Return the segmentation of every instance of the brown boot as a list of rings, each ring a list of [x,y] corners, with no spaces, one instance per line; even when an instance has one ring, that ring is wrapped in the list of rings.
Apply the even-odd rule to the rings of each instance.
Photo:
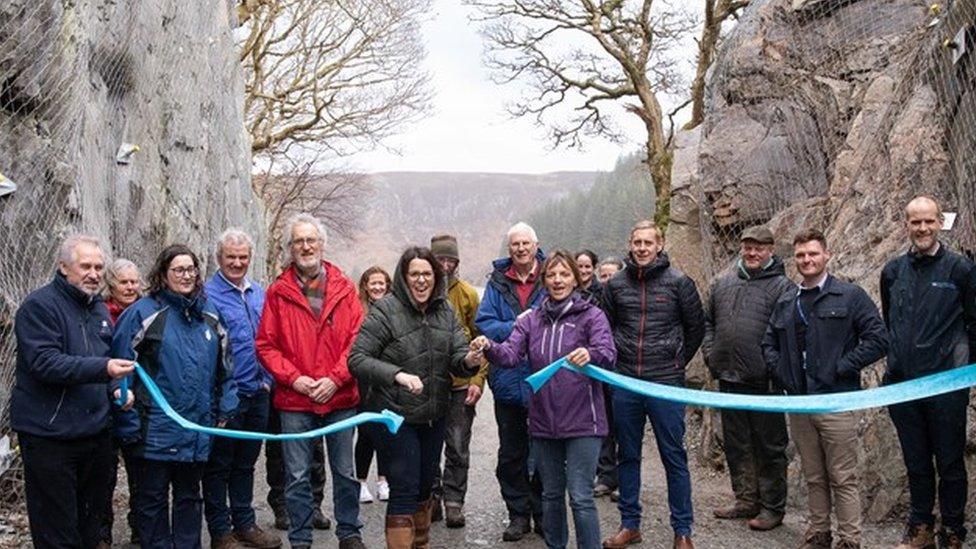
[[[759,514],[760,510],[759,506],[750,504],[737,500],[732,504],[727,506],[714,509],[713,514],[716,518],[723,519],[740,519],[744,518],[749,519],[755,517]]]
[[[232,533],[227,533],[211,540],[211,549],[236,549],[237,545],[237,541]]]
[[[944,529],[939,533],[940,547],[947,549],[962,549],[964,540],[961,534],[957,532],[948,529]]]
[[[747,522],[749,528],[753,530],[762,531],[766,531],[771,530],[781,525],[783,521],[783,515],[779,513],[775,513],[764,508],[759,514]]]
[[[623,549],[632,544],[642,543],[642,537],[640,531],[636,529],[621,528],[618,533],[611,537],[604,540],[602,545],[604,549]]]
[[[387,549],[412,549],[414,545],[414,524],[413,517],[409,515],[386,515],[385,534],[387,545]]]
[[[281,539],[276,535],[263,530],[254,523],[250,528],[234,532],[234,538],[245,546],[260,549],[275,549],[282,546]]]
[[[831,549],[832,543],[832,533],[828,531],[826,532],[808,532],[805,536],[803,544],[799,546],[799,549]]]
[[[679,535],[675,535],[673,546],[673,549],[694,549],[694,546],[690,536]]]
[[[936,549],[935,537],[932,526],[927,524],[908,525],[900,544],[895,549]]]
[[[417,510],[413,515],[414,533],[413,549],[429,549],[429,531],[431,523],[432,509],[433,499],[428,500],[419,504]]]

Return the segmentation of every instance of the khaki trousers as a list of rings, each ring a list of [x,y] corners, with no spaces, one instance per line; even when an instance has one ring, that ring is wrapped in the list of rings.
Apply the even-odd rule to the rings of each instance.
[[[801,459],[802,470],[808,486],[808,496],[810,532],[831,532],[831,500],[837,520],[837,534],[840,539],[860,543],[861,515],[857,466],[857,439],[856,430],[857,418],[854,411],[830,414],[802,414],[790,415],[790,426],[791,434]]]

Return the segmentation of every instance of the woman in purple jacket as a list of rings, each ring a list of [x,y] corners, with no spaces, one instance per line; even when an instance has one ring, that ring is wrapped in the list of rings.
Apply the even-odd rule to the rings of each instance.
[[[600,548],[599,520],[593,498],[593,484],[602,440],[608,433],[603,392],[599,382],[572,371],[560,370],[530,399],[529,430],[536,448],[543,487],[543,528],[548,548],[566,548],[568,541],[568,531],[564,493],[569,492],[578,548]],[[504,343],[496,344],[481,335],[470,344],[473,350],[482,349],[491,363],[499,367],[513,367],[528,357],[532,371],[537,371],[565,356],[572,365],[581,366],[591,363],[606,368],[614,363],[616,355],[610,328],[604,313],[581,296],[576,290],[581,284],[580,275],[572,255],[564,251],[555,251],[549,257],[541,268],[547,295],[540,307],[524,314],[518,319],[510,336]]]

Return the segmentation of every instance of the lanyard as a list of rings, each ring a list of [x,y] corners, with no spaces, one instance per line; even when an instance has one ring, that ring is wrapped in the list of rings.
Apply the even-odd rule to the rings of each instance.
[[[804,326],[809,327],[809,323],[801,305],[799,295],[798,295],[795,302],[797,311],[799,315],[800,319]]]

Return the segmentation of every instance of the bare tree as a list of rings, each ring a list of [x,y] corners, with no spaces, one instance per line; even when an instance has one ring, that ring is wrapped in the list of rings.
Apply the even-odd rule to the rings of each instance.
[[[429,10],[429,0],[239,0],[237,12],[244,29],[240,36],[240,59],[245,70],[245,112],[247,128],[252,138],[252,152],[284,152],[296,144],[342,156],[358,150],[374,147],[404,124],[422,115],[429,108],[428,76],[421,66],[425,53],[420,30],[421,21]]]
[[[698,54],[696,66],[696,74],[691,87],[692,117],[685,127],[690,129],[700,124],[704,119],[704,100],[705,80],[708,70],[712,64],[717,50],[724,22],[730,18],[737,18],[740,11],[749,5],[750,0],[705,0],[704,13],[704,20],[700,36],[698,40]]]
[[[295,160],[292,155],[276,155],[264,170],[252,178],[252,186],[265,203],[265,221],[268,228],[268,253],[266,264],[268,274],[279,272],[282,258],[279,252],[282,248],[284,224],[293,213],[307,212],[320,219],[329,230],[332,237],[349,238],[359,229],[373,188],[366,175],[343,169],[334,169],[326,173],[320,172],[322,164],[315,159]]]
[[[668,54],[695,25],[693,17],[662,2],[654,9],[652,0],[466,0],[478,10],[475,19],[483,23],[488,63],[499,83],[521,82],[529,86],[529,97],[511,108],[512,116],[533,116],[538,124],[548,128],[555,145],[579,146],[583,137],[599,135],[620,141],[622,137],[612,118],[613,105],[621,106],[638,117],[646,131],[646,157],[656,192],[656,219],[665,225],[669,214],[670,182],[670,156],[659,95],[684,92],[676,60]]]

